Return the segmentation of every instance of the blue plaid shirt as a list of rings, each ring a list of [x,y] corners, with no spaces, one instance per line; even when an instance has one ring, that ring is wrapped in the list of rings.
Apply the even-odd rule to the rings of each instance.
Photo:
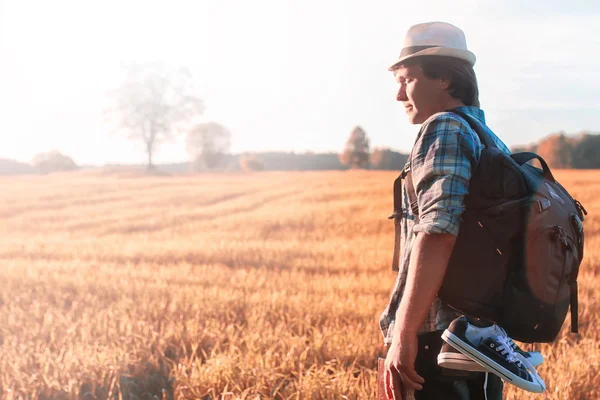
[[[417,233],[422,232],[433,234],[444,233],[458,235],[461,216],[464,210],[464,202],[472,172],[478,163],[483,146],[477,135],[461,117],[451,112],[441,112],[433,115],[422,124],[409,160],[414,187],[417,195],[419,214],[419,219],[417,223],[411,210],[405,186],[402,190],[403,194],[402,199],[406,217],[401,220],[401,250],[398,275],[388,305],[380,317],[380,324],[385,344],[390,344],[393,336],[393,328],[398,307],[405,288],[411,252]],[[419,334],[447,328],[451,321],[457,317],[456,313],[436,297],[424,322],[419,329]],[[484,112],[476,107],[465,106],[458,109],[474,117],[485,126]],[[486,128],[489,134],[499,148],[510,153],[505,144],[490,130]]]

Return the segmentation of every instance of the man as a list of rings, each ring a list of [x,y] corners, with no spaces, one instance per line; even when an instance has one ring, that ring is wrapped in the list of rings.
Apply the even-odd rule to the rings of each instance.
[[[441,333],[458,315],[437,298],[459,229],[470,177],[477,164],[483,147],[477,135],[461,117],[449,111],[457,108],[485,124],[483,111],[479,108],[478,87],[474,71],[475,55],[467,49],[465,34],[458,28],[442,21],[414,25],[409,29],[399,59],[390,67],[399,85],[397,97],[412,124],[422,124],[409,160],[413,183],[418,203],[418,219],[412,213],[405,186],[403,190],[403,216],[400,222],[402,235],[398,275],[388,306],[381,316],[380,323],[385,342],[389,347],[385,363],[384,381],[388,397],[396,400],[407,398],[413,390],[415,399],[502,399],[502,381],[493,374],[470,373],[439,368],[436,361],[442,344]],[[490,130],[490,135],[500,149],[510,151]]]

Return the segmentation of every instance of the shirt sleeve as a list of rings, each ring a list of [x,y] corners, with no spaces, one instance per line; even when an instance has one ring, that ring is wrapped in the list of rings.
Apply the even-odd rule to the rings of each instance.
[[[476,152],[478,148],[473,134],[464,122],[447,114],[439,114],[424,123],[413,149],[411,163],[411,172],[417,197],[419,213],[419,222],[413,226],[413,232],[440,233],[446,233],[457,236],[459,231],[460,218],[465,208],[464,202],[472,172],[479,156]]]

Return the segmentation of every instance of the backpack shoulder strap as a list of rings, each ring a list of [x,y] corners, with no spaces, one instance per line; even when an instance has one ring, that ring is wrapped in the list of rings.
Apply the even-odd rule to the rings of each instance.
[[[471,116],[461,110],[454,109],[449,111],[461,117],[477,135],[483,145],[487,148],[498,148],[494,141],[489,135],[483,127],[481,123]]]
[[[399,264],[401,248],[401,238],[402,234],[401,225],[401,221],[405,216],[405,211],[403,208],[403,196],[402,187],[407,175],[409,175],[410,165],[407,161],[400,175],[395,180],[393,186],[393,214],[388,217],[388,219],[393,219],[395,227],[394,249],[392,263],[392,270],[397,272],[399,269]]]
[[[415,188],[414,187],[412,178],[412,174],[410,170],[410,163],[409,165],[409,170],[405,178],[405,182],[407,195],[411,210],[416,219],[416,222],[418,222],[418,217],[419,213],[418,206],[418,201]]]

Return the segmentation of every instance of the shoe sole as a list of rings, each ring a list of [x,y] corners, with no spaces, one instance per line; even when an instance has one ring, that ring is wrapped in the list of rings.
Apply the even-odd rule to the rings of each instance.
[[[442,335],[443,340],[444,340],[462,353],[472,358],[476,362],[488,371],[493,373],[508,382],[522,389],[536,393],[543,393],[546,388],[517,376],[493,360],[489,358],[473,348],[473,347],[446,329]]]
[[[466,356],[461,353],[442,353],[437,355],[437,361],[439,366],[445,368],[458,370],[462,370],[474,372],[487,372],[488,370]]]
[[[487,368],[483,367],[473,360],[468,356],[461,353],[450,352],[446,353],[447,352],[438,354],[437,359],[438,365],[441,367],[450,369],[470,371],[471,372],[486,372],[489,370]],[[538,367],[542,363],[535,363],[530,360],[531,364],[535,367]]]

